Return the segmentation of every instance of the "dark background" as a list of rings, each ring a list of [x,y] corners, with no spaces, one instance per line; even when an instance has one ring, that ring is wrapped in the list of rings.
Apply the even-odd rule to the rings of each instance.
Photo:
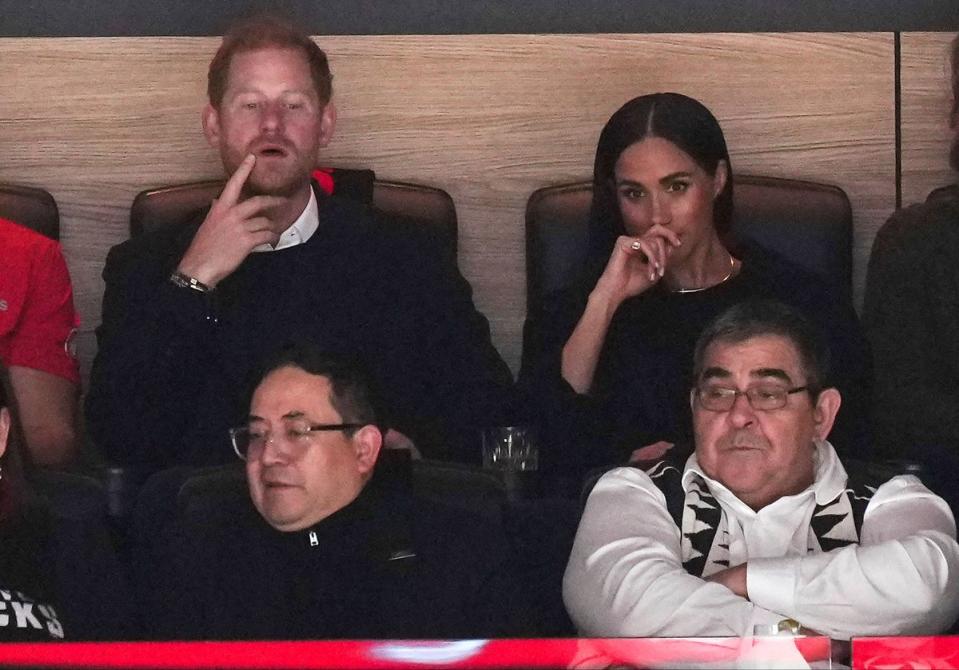
[[[269,10],[286,15],[313,34],[468,34],[501,33],[586,33],[860,31],[959,31],[959,0],[507,0],[136,0],[0,0],[0,37],[95,36],[197,36],[222,34],[227,23],[239,16]]]

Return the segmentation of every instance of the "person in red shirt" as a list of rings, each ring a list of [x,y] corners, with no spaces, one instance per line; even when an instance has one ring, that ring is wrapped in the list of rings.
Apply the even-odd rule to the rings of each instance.
[[[73,460],[78,448],[77,411],[79,371],[72,345],[79,321],[74,306],[69,274],[58,243],[32,230],[0,218],[0,360],[9,370],[9,378],[25,442],[32,462],[42,466],[65,466]]]

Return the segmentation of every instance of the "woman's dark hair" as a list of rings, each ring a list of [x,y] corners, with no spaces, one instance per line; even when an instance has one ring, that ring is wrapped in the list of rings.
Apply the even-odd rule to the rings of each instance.
[[[954,132],[953,142],[950,153],[950,164],[953,169],[959,170],[959,35],[952,41],[951,56],[951,79],[953,102],[950,114],[950,126]]]
[[[615,180],[615,166],[621,154],[630,146],[648,137],[657,137],[670,141],[687,154],[708,174],[715,175],[719,162],[725,160],[729,174],[724,188],[714,202],[714,224],[721,237],[725,236],[731,224],[733,209],[733,188],[730,158],[722,130],[715,116],[699,101],[679,93],[657,93],[633,98],[613,114],[603,129],[597,145],[593,178],[593,194],[590,223],[590,255],[597,262],[605,262],[617,237],[624,234],[625,230],[616,195]]]

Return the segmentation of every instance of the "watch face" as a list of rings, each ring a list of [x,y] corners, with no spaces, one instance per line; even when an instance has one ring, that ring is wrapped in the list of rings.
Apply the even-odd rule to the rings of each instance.
[[[793,635],[799,635],[801,630],[801,625],[796,620],[787,618],[782,620],[778,623],[778,631],[781,633],[785,633]]]
[[[212,290],[210,287],[196,279],[188,276],[178,271],[174,271],[169,278],[170,282],[179,287],[192,289],[202,293],[207,293]]]

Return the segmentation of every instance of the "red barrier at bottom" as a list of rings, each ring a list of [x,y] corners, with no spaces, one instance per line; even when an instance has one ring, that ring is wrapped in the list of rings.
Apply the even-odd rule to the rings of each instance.
[[[419,668],[477,668],[496,669],[519,668],[605,668],[612,664],[635,667],[678,666],[700,663],[722,668],[742,664],[752,667],[768,667],[771,663],[783,667],[801,667],[803,661],[829,659],[829,639],[773,637],[769,638],[703,638],[472,640],[265,642],[61,643],[0,645],[0,664],[11,666],[83,668],[227,668],[244,669],[277,668],[370,669]]]
[[[901,637],[857,638],[852,641],[852,668],[859,670],[882,670],[959,669],[959,636],[936,636],[934,637]]]

